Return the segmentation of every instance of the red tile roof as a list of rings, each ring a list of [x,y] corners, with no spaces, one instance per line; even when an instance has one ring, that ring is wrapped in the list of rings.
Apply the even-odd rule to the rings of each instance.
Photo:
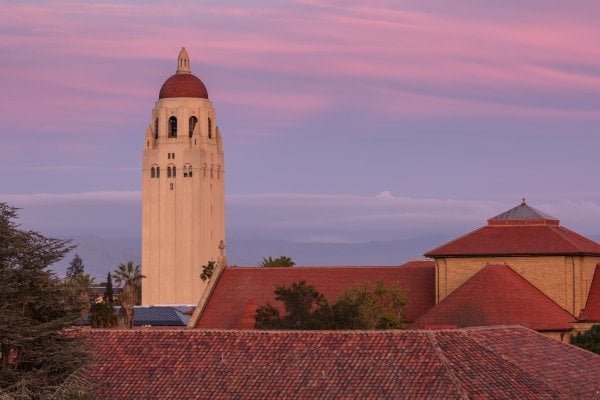
[[[562,255],[566,254],[589,255],[600,255],[600,244],[597,243],[561,226],[555,225],[541,224],[543,225],[491,225],[485,226],[426,253],[425,256],[431,257],[452,256],[508,255]]]
[[[299,267],[275,268],[245,267],[225,268],[196,326],[200,328],[219,329],[252,329],[255,309],[268,303],[276,305],[274,291],[279,284],[289,286],[294,282],[304,280],[332,301],[344,290],[362,282],[375,282],[382,279],[386,284],[395,284],[407,290],[407,296],[410,302],[406,309],[406,321],[411,322],[433,306],[435,289],[434,263],[430,261],[413,261],[401,266],[373,267]]]
[[[502,325],[509,325],[518,324],[538,331],[559,330],[568,330],[572,328],[569,322],[575,322],[575,318],[509,267],[505,265],[487,265],[462,285],[452,292],[415,322],[414,327],[421,328],[443,325],[454,325],[458,327]]]
[[[592,281],[585,307],[580,316],[580,320],[594,322],[600,322],[600,264],[597,264]]]
[[[168,78],[163,84],[159,93],[159,99],[168,98],[188,97],[195,98],[204,98],[208,99],[207,89],[202,81],[194,75],[189,73],[177,73]]]
[[[90,347],[96,362],[89,375],[95,399],[160,399],[223,398],[266,399],[294,398],[305,399],[373,398],[440,399],[463,398],[525,399],[592,398],[600,388],[600,356],[548,338],[522,327],[498,327],[494,328],[438,331],[217,331],[188,330],[184,331],[94,330],[83,332],[82,337]]]

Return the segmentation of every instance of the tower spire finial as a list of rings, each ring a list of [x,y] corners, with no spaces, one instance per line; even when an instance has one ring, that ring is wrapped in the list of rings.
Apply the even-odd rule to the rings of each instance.
[[[182,73],[191,73],[191,72],[189,64],[189,57],[185,47],[182,47],[178,57],[178,67],[176,72],[179,74]]]

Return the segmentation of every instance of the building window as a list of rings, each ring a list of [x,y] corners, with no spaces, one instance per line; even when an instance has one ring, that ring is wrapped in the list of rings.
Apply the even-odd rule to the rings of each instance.
[[[154,130],[154,138],[157,139],[158,139],[158,131],[159,119],[157,118],[155,119]]]
[[[183,176],[184,178],[188,177],[188,167],[186,166],[184,166],[183,172]]]
[[[174,165],[172,168],[172,177],[175,178],[176,176],[176,168]]]
[[[168,137],[171,138],[176,138],[177,136],[177,121],[176,117],[172,116],[169,119],[169,128]]]
[[[156,169],[156,178],[160,178],[160,167],[157,166]]]
[[[167,177],[170,178],[171,178],[172,174],[172,171],[170,166],[168,166],[167,169]]]
[[[170,190],[173,190],[174,186],[174,184],[172,183],[170,183]]]
[[[212,122],[210,118],[208,118],[208,137],[209,139],[212,138]]]
[[[198,121],[198,120],[195,116],[191,116],[189,119],[189,137],[191,138],[194,130]]]
[[[188,166],[188,176],[191,177],[192,177],[192,166],[190,166],[192,165]]]
[[[157,176],[155,176],[156,174],[155,167],[151,167],[151,178],[155,178]]]

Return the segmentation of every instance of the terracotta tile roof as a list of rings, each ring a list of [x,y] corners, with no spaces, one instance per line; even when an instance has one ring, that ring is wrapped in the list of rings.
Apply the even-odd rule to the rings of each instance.
[[[207,90],[203,82],[193,74],[187,74],[177,73],[168,78],[163,84],[159,93],[159,99],[168,98],[188,97],[195,98],[204,98],[208,99],[208,95]]]
[[[568,330],[572,329],[570,322],[575,322],[575,318],[509,267],[505,265],[487,265],[462,285],[452,292],[415,322],[413,327],[424,328],[431,326],[452,325],[459,327],[503,325],[509,325],[518,324],[538,331],[557,330]]]
[[[402,266],[370,267],[301,267],[275,268],[245,267],[225,268],[196,326],[200,328],[219,329],[253,329],[253,319],[256,308],[269,303],[276,305],[274,291],[279,284],[289,286],[294,282],[305,280],[332,301],[344,290],[358,283],[382,280],[388,284],[396,283],[406,289],[410,303],[406,308],[406,319],[408,323],[413,321],[434,305],[435,281],[433,261],[412,261]]]
[[[600,244],[584,237],[564,227],[556,225],[487,225],[428,252],[424,255],[429,257],[456,256],[503,255],[552,255],[575,254],[581,255],[585,254],[600,255]]]
[[[525,399],[591,398],[600,388],[600,356],[548,338],[522,327],[498,327],[494,328],[439,331],[249,331],[187,330],[183,331],[91,330],[81,333],[97,361],[89,376],[97,399],[189,399],[193,398],[296,399],[378,398],[437,399],[468,398]]]
[[[587,300],[586,305],[580,316],[580,320],[594,322],[600,322],[600,264],[597,264],[595,270]]]

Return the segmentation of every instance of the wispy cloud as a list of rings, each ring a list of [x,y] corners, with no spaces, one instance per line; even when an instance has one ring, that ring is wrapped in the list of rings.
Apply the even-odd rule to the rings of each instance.
[[[16,204],[20,206],[25,206],[33,204],[37,204],[46,205],[54,203],[67,203],[92,201],[97,202],[124,202],[131,203],[136,202],[141,204],[141,191],[94,191],[92,192],[68,193],[45,193],[23,194],[0,194],[0,201],[6,202],[10,204]],[[90,206],[91,217],[93,220],[93,211],[94,205]],[[59,219],[68,218],[68,215],[61,215]]]

